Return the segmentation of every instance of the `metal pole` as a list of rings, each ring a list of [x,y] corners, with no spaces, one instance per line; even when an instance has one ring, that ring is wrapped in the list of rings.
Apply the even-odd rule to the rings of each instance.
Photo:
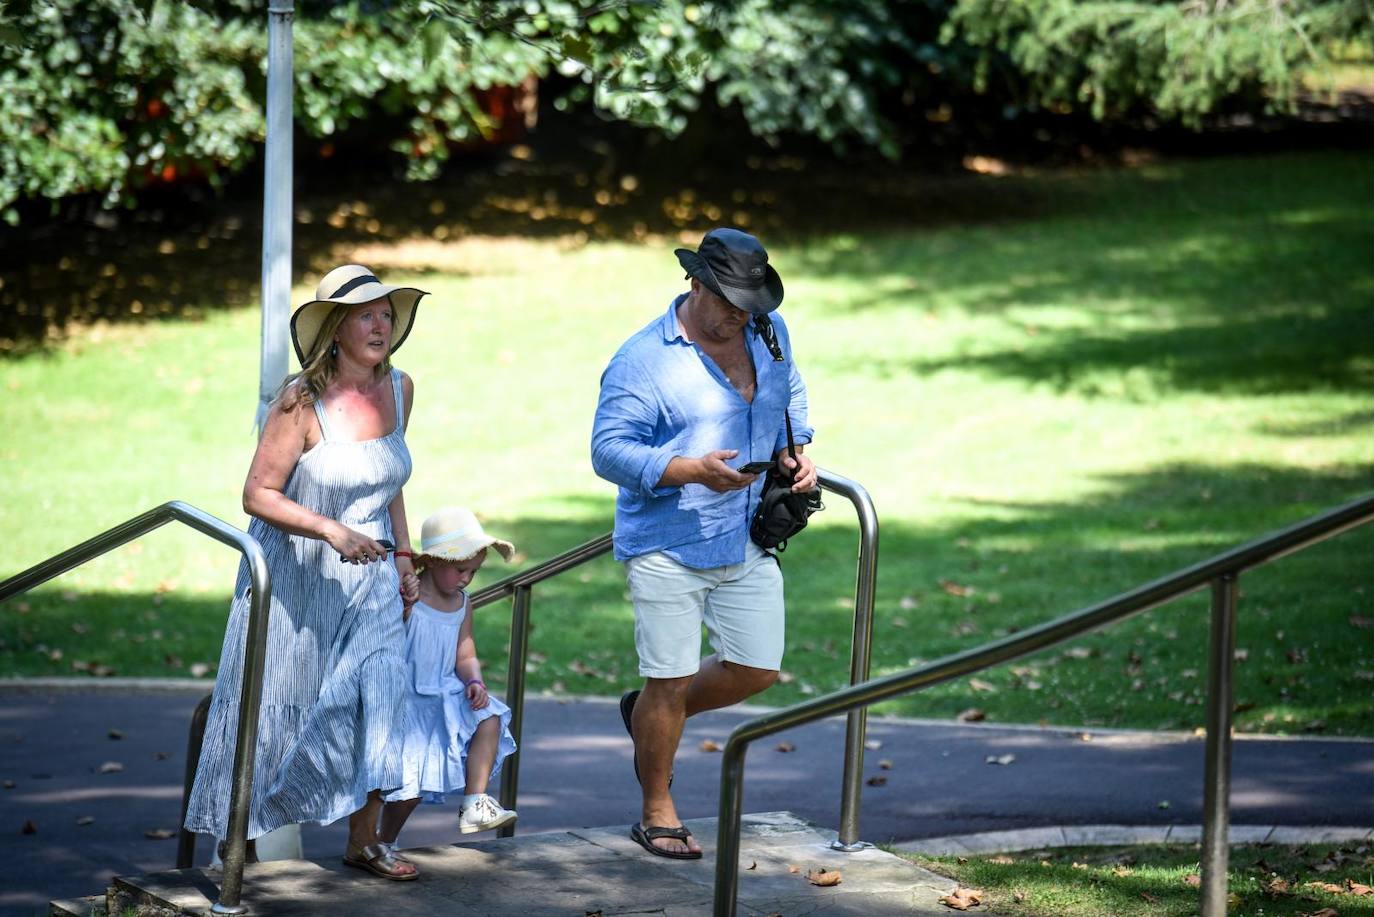
[[[850,685],[856,685],[868,680],[870,672],[872,625],[877,570],[878,524],[875,507],[865,489],[855,481],[822,471],[821,485],[848,498],[854,505],[860,524],[860,543],[857,567],[851,660]],[[867,707],[861,707],[848,712],[841,796],[841,807],[838,837],[830,846],[837,851],[853,852],[871,847],[870,843],[858,840],[866,733]]]
[[[265,558],[260,551],[248,558],[252,590],[247,631],[231,794],[225,853],[223,857],[223,881],[219,900],[210,908],[213,914],[244,914],[247,909],[240,904],[253,776],[271,600],[271,586]]]
[[[261,289],[262,322],[259,396],[254,426],[261,430],[269,404],[288,371],[288,320],[290,308],[292,227],[293,137],[293,59],[292,26],[294,15],[294,0],[268,0],[268,75],[266,109],[266,132]]]
[[[515,809],[517,801],[520,757],[521,751],[526,660],[530,619],[531,585],[520,585],[515,588],[513,601],[508,669],[506,702],[512,713],[510,729],[517,746],[516,752],[509,756],[503,764],[500,791],[500,803],[504,808]],[[511,823],[497,830],[500,837],[509,837],[515,834],[515,824]]]
[[[197,771],[210,706],[213,699],[213,694],[205,695],[194,710],[188,736],[186,762],[184,770],[184,782],[176,865],[177,869],[191,868],[194,864],[196,834],[184,828],[189,805],[189,799]]]
[[[1233,677],[1238,575],[1228,574],[1213,581],[1204,782],[1204,822],[1201,863],[1201,910],[1204,917],[1225,917],[1227,910],[1228,835],[1231,758],[1231,722],[1233,706]]]
[[[744,762],[748,747],[748,740],[738,740],[737,733],[732,733],[724,748],[721,773],[714,900],[714,917],[735,917],[736,913]]]

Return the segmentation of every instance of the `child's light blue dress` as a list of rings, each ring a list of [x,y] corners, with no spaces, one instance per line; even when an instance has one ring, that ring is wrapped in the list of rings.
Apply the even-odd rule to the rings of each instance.
[[[504,759],[517,749],[509,728],[511,712],[503,702],[489,694],[488,705],[474,711],[465,693],[466,684],[456,675],[455,664],[460,627],[469,610],[466,592],[461,609],[447,613],[417,601],[406,622],[405,647],[407,694],[402,723],[402,787],[384,796],[388,802],[422,797],[427,802],[443,803],[448,793],[463,794],[466,786],[465,763],[469,744],[480,722],[496,715],[501,719],[501,735],[490,778],[495,781]]]

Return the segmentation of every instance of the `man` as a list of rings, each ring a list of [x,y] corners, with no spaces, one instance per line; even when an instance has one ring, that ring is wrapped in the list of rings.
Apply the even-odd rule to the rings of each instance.
[[[793,475],[793,491],[804,492],[817,487],[817,469],[801,447],[812,440],[804,384],[792,360],[787,329],[775,312],[783,297],[782,283],[759,240],[739,230],[720,228],[706,234],[697,252],[679,248],[675,253],[691,281],[690,291],[675,298],[668,310],[622,345],[603,375],[592,437],[592,461],[597,474],[619,486],[614,533],[615,558],[624,562],[636,617],[635,637],[645,688],[624,695],[620,710],[635,747],[635,768],[642,787],[642,818],[630,835],[651,854],[680,859],[700,859],[701,847],[680,823],[670,792],[672,766],[686,717],[742,701],[775,683],[784,646],[783,581],[777,560],[749,539],[750,523],[763,487],[763,476],[736,469],[763,460]],[[715,654],[701,659],[701,627],[704,622]],[[785,413],[790,416],[798,456],[789,456]]]

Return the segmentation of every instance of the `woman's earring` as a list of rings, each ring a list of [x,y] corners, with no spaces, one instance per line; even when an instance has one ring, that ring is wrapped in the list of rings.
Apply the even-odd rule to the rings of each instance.
[[[331,346],[330,353],[331,358],[337,358],[338,354],[338,345],[335,341]]]

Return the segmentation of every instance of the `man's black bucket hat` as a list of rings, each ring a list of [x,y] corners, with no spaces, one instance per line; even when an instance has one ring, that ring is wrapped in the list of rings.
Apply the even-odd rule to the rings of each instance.
[[[775,311],[783,300],[784,292],[781,280],[775,269],[769,265],[767,252],[757,238],[738,229],[716,228],[706,233],[696,253],[686,248],[674,250],[688,277],[694,278],[738,309],[760,315]]]

